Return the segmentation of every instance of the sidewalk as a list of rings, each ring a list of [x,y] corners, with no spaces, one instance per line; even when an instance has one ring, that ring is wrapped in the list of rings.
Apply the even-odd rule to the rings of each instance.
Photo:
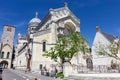
[[[73,74],[68,77],[67,76],[65,80],[120,80],[120,74],[118,73],[91,73],[93,74],[89,73],[82,73],[78,74]]]
[[[37,72],[29,72],[25,73],[25,71],[21,70],[12,70],[11,68],[11,71],[16,73],[17,74],[24,76],[30,79],[31,80],[35,80],[36,77],[37,79],[38,80],[56,80],[52,77],[50,77],[42,75]]]

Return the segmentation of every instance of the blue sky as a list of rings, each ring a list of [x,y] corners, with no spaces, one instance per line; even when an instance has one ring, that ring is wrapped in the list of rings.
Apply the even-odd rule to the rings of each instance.
[[[17,33],[19,32],[22,34],[26,34],[27,26],[29,21],[34,17],[35,17],[35,13],[37,10],[39,14],[39,18],[42,20],[48,12],[50,8],[54,8],[53,9],[62,7],[64,6],[64,2],[67,2],[70,9],[80,20],[80,26],[81,32],[85,37],[91,46],[92,43],[95,35],[95,29],[97,25],[99,25],[101,29],[101,31],[112,34],[118,36],[120,36],[120,0],[0,0],[0,34],[2,34],[3,26],[5,24],[11,25],[16,27],[16,30],[15,37],[17,37]],[[15,40],[16,42],[16,39]]]

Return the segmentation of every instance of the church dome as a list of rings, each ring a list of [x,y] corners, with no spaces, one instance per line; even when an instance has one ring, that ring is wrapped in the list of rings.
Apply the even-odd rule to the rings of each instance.
[[[41,21],[38,17],[38,12],[36,12],[36,14],[35,18],[34,18],[29,21],[29,25],[32,25],[30,26],[34,25],[38,25]]]
[[[29,24],[32,23],[40,23],[42,21],[38,18],[34,18],[30,20],[29,23]]]

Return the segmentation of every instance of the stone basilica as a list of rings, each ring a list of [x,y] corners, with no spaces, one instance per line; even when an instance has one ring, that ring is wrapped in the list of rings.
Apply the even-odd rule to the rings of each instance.
[[[27,31],[27,36],[24,36],[19,33],[18,32],[18,37],[16,47],[16,53],[14,63],[14,67],[17,69],[36,71],[40,70],[42,67],[46,67],[48,69],[52,68],[54,66],[58,64],[55,61],[51,60],[51,58],[43,56],[42,55],[52,47],[54,47],[56,42],[60,36],[61,37],[63,35],[67,35],[72,32],[80,32],[80,21],[71,11],[68,7],[66,3],[65,3],[64,7],[59,8],[55,9],[49,9],[49,11],[48,13],[43,20],[40,20],[38,16],[38,14],[36,11],[36,16],[32,19],[29,21]],[[81,63],[80,61],[84,62],[83,63],[86,61],[80,60],[81,58],[77,56],[75,56],[71,61],[71,63],[77,64]]]

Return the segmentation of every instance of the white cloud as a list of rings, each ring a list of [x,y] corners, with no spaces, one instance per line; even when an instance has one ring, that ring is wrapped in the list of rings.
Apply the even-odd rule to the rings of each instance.
[[[26,23],[24,22],[20,22],[14,25],[14,26],[18,28],[18,27],[22,27],[26,26]]]
[[[18,13],[8,12],[10,11],[1,10],[0,13],[0,21],[10,21],[12,20],[8,17],[12,16],[16,16],[17,14]]]

